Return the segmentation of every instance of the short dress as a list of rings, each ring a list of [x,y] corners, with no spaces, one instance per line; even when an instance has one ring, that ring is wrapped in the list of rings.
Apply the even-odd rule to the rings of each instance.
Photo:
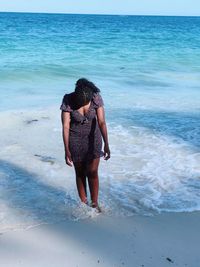
[[[99,93],[94,93],[88,110],[86,114],[82,115],[78,110],[74,109],[73,105],[72,98],[73,93],[69,94],[64,95],[60,109],[65,112],[70,112],[70,118],[69,141],[69,148],[73,162],[87,162],[100,157],[104,155],[102,148],[102,137],[101,133],[97,119],[96,110],[100,107],[104,105],[103,99]]]

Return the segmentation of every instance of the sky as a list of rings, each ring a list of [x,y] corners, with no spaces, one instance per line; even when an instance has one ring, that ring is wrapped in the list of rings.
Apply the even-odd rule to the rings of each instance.
[[[36,12],[59,13],[65,13],[98,14],[118,14],[143,15],[196,15],[200,16],[200,0],[70,0],[20,0],[0,0],[0,11],[17,12]]]

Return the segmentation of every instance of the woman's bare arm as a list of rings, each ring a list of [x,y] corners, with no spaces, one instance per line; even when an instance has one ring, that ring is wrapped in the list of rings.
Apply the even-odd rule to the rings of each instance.
[[[70,114],[71,113],[62,111],[61,114],[62,128],[62,132],[63,140],[65,151],[65,156],[66,164],[70,166],[72,166],[72,162],[71,155],[69,148],[69,137],[70,121]]]
[[[105,118],[105,112],[103,106],[102,106],[97,109],[97,118],[98,122],[101,132],[104,142],[104,159],[107,160],[110,158],[110,152],[108,139],[107,128]]]

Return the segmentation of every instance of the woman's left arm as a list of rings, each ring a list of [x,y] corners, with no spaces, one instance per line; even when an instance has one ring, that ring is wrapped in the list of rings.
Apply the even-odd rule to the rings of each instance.
[[[98,122],[101,132],[104,142],[104,159],[107,160],[110,158],[110,152],[108,138],[107,128],[105,118],[105,114],[104,107],[102,106],[96,109],[97,113],[97,118]]]

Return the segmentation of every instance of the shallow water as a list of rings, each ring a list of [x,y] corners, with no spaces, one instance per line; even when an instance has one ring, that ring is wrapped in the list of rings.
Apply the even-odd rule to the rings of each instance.
[[[26,14],[0,13],[0,64],[1,68],[0,77],[0,121],[1,125],[0,140],[1,149],[0,154],[0,218],[1,230],[29,227],[41,223],[50,223],[67,219],[78,219],[97,216],[94,210],[79,203],[76,191],[73,168],[66,167],[64,160],[59,107],[64,94],[73,90],[75,81],[80,77],[88,77],[100,87],[105,104],[112,158],[107,162],[101,159],[100,170],[100,203],[104,212],[109,215],[120,216],[129,216],[137,213],[148,215],[168,211],[174,212],[200,210],[200,102],[199,83],[200,59],[200,18],[181,17],[105,16]]]

